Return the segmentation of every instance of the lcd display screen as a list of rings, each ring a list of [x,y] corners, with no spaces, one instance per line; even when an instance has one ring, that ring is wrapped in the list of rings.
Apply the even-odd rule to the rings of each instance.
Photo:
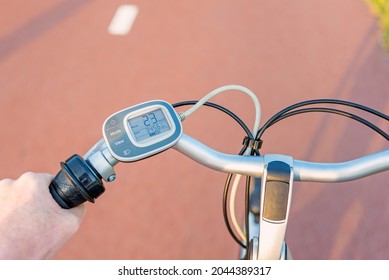
[[[162,109],[157,109],[152,111],[130,119],[128,121],[129,126],[132,133],[134,137],[137,142],[145,142],[151,138],[156,139],[154,138],[162,134],[171,130],[169,123]]]

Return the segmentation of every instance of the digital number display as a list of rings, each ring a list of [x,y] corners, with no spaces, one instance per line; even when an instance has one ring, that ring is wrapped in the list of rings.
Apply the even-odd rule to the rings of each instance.
[[[171,128],[167,119],[162,109],[157,109],[148,113],[129,119],[128,122],[129,126],[136,141],[139,142],[147,141],[149,139],[157,136],[166,132],[170,132]]]

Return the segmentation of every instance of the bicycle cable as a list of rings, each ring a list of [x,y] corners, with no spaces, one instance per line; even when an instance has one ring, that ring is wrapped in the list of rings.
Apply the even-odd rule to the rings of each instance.
[[[387,140],[389,140],[389,135],[381,129],[372,123],[357,115],[343,110],[333,108],[315,107],[296,109],[303,106],[326,103],[327,104],[334,104],[347,106],[362,110],[377,116],[385,120],[389,120],[389,117],[383,113],[363,105],[342,100],[326,99],[318,99],[316,100],[310,100],[294,104],[282,110],[267,121],[263,127],[258,132],[256,136],[256,141],[259,141],[265,130],[276,123],[282,120],[295,115],[306,113],[318,112],[335,114],[343,116],[359,122],[373,130],[382,136]],[[223,214],[228,230],[233,238],[240,246],[245,247],[242,241],[237,238],[229,224],[228,220],[226,204],[232,174],[226,179],[225,190],[223,196],[224,203],[223,208]],[[248,218],[247,207],[245,209],[246,214],[245,215],[246,219]],[[246,186],[246,200],[248,199],[247,192],[247,183]],[[253,150],[250,155],[254,155],[255,151]],[[242,150],[239,154],[243,154]],[[248,240],[248,236],[244,239]],[[248,231],[246,228],[246,235]]]
[[[253,136],[258,133],[261,117],[261,108],[260,103],[256,95],[252,91],[245,87],[238,85],[227,85],[218,88],[212,91],[198,101],[190,108],[184,112],[179,113],[182,121],[183,121],[189,116],[212,98],[222,93],[233,90],[242,92],[249,96],[253,102],[255,109],[255,117],[254,126],[252,134],[245,129],[247,136],[244,140],[249,139],[248,144],[255,140]],[[244,239],[246,238],[236,217],[235,208],[234,206],[235,202],[235,197],[236,189],[242,176],[235,176],[234,181],[232,194],[230,197],[230,212],[231,220],[238,234]],[[251,147],[247,147],[242,150],[242,154],[247,153],[248,156],[251,152]],[[227,208],[227,201],[223,198],[223,209]],[[227,227],[230,231],[230,223],[227,216],[227,220],[225,220]],[[218,109],[225,112],[225,108],[219,107]],[[240,121],[237,122],[243,127]],[[234,117],[235,121],[239,119]],[[218,105],[215,105],[214,108],[218,107]],[[249,201],[248,197],[245,201]],[[233,116],[232,113],[228,115]]]
[[[238,116],[228,109],[218,104],[210,102],[206,102],[202,105],[216,109],[224,113],[225,113],[235,120],[241,127],[245,132],[249,138],[253,139],[254,138],[252,133],[248,127]],[[190,101],[186,101],[178,102],[171,105],[175,108],[185,106],[193,105],[197,103],[199,101],[195,100],[188,100]]]
[[[305,106],[321,104],[333,104],[351,107],[362,110],[389,121],[389,117],[383,113],[368,107],[355,103],[343,100],[329,99],[316,99],[314,100],[309,100],[290,105],[271,117],[257,132],[255,138],[244,122],[235,114],[226,108],[215,103],[207,102],[200,104],[217,109],[225,113],[234,119],[244,130],[249,140],[259,141],[267,129],[280,121],[293,116],[306,113],[321,112],[335,114],[343,116],[359,122],[372,129],[389,141],[389,135],[375,125],[363,118],[355,114],[340,109],[321,107],[313,107],[298,109],[299,108]],[[242,232],[239,226],[233,223],[241,238],[241,239],[237,236],[231,226],[228,215],[228,197],[230,190],[231,181],[234,174],[228,174],[223,193],[223,216],[228,231],[232,237],[238,244],[244,248],[247,248],[246,244],[248,244],[247,240],[249,240],[248,218],[250,209],[249,210],[250,188],[250,178],[246,178],[245,199],[245,233]],[[173,104],[173,107],[177,107],[191,105],[196,105],[199,101],[186,101]],[[250,155],[260,155],[259,149],[251,149]],[[248,146],[244,146],[238,154],[243,155],[247,152]],[[238,183],[234,184],[233,188],[236,188],[239,182],[238,178]],[[230,207],[233,202],[230,201]]]
[[[241,239],[238,238],[231,226],[228,215],[228,196],[230,188],[231,181],[234,174],[228,174],[224,188],[223,195],[223,208],[223,216],[227,229],[229,233],[236,242],[242,247],[246,248],[246,246]],[[216,109],[228,115],[236,121],[242,128],[245,132],[248,138],[253,140],[254,139],[253,135],[244,122],[234,113],[228,109],[218,104],[210,102],[206,102],[202,105]],[[193,105],[198,103],[198,101],[194,100],[184,101],[172,104],[173,107],[175,108],[183,106]],[[248,204],[249,198],[249,184],[250,182],[248,178],[246,181],[245,202],[245,213],[249,210]],[[237,222],[233,223],[237,231],[244,241],[248,240],[247,238],[240,228],[240,225],[236,226]],[[238,154],[241,155],[245,154],[247,147],[243,147]],[[230,215],[232,216],[232,220],[234,220],[234,216],[230,210]],[[248,222],[246,219],[245,224],[247,228],[249,224]],[[246,227],[246,236],[249,231]],[[245,215],[248,219],[248,213]],[[238,182],[233,183],[239,184],[239,179]]]
[[[255,108],[256,114],[255,120],[254,129],[255,130],[259,129],[259,125],[261,120],[261,106],[259,101],[257,97],[252,91],[245,87],[238,85],[224,85],[226,86],[219,87],[212,91],[202,98],[193,106],[186,111],[181,113],[180,116],[182,118],[182,122],[184,120],[194,112],[200,108],[201,106],[212,98],[222,93],[224,93],[228,91],[233,91],[233,90],[242,92],[243,93],[250,97],[253,102]]]
[[[289,112],[293,112],[297,108],[305,106],[321,104],[333,104],[346,106],[362,110],[371,114],[375,115],[388,121],[389,120],[389,116],[383,113],[369,107],[348,101],[333,99],[312,99],[314,100],[309,100],[297,103],[289,106],[283,109],[274,115],[261,127],[256,135],[255,139],[260,140],[262,136],[266,129],[267,129],[273,124],[284,118],[294,115],[309,112],[307,111],[301,111],[294,114],[287,115]],[[370,126],[366,120],[361,117],[357,116],[357,118],[351,117],[352,119],[357,120],[363,123],[376,131],[386,138],[383,134],[372,128],[376,126]],[[345,115],[349,114],[350,117],[353,114],[345,112],[344,116]],[[328,111],[332,110],[331,108],[327,108]],[[333,109],[334,111],[337,109]],[[286,117],[282,116],[286,115]]]
[[[318,107],[315,107],[311,108],[307,108],[295,110],[286,113],[281,116],[273,121],[268,127],[269,127],[273,125],[282,120],[292,116],[300,114],[318,112],[335,114],[346,117],[359,122],[373,130],[389,141],[389,134],[385,132],[374,124],[359,116],[349,112],[337,109],[331,108]]]

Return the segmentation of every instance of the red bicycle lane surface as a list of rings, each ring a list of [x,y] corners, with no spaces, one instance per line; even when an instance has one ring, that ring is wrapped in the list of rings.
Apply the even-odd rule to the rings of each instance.
[[[219,1],[134,1],[138,13],[128,34],[121,36],[109,34],[108,27],[122,1],[45,1],[30,3],[15,1],[4,3],[0,13],[0,122],[4,135],[0,149],[0,177],[16,177],[28,170],[56,173],[59,169],[59,163],[75,153],[83,154],[102,137],[101,127],[106,117],[119,110],[151,99],[162,99],[171,102],[198,99],[217,87],[227,84],[241,84],[255,92],[262,105],[262,123],[285,106],[307,99],[322,98],[344,99],[363,104],[387,113],[389,109],[387,88],[389,69],[387,55],[380,44],[380,36],[376,21],[363,1],[295,1],[291,3],[258,1],[231,2]],[[172,149],[152,158],[131,164],[120,164],[116,168],[117,181],[106,185],[107,191],[93,205],[89,203],[86,217],[80,230],[55,258],[62,259],[235,259],[238,255],[238,247],[228,234],[223,221],[221,203],[225,175],[202,167]],[[389,224],[385,222],[389,209],[386,202],[388,174],[379,174],[358,181],[335,184],[295,183],[287,240],[296,259],[387,259]],[[284,153],[303,160],[326,162],[345,161],[387,148],[387,142],[369,130],[349,120],[321,114],[313,114],[289,119],[274,126],[265,134],[262,153]],[[209,109],[201,109],[184,122],[184,131],[211,147],[224,152],[235,153],[240,150],[243,134],[239,127],[228,118]],[[247,97],[236,91],[216,97],[213,101],[224,105],[242,117],[252,127],[255,108]],[[388,130],[388,123],[373,119],[384,130]]]

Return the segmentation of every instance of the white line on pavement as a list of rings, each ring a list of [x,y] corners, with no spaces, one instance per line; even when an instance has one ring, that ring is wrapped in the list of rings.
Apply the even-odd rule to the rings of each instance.
[[[138,6],[134,5],[126,4],[118,7],[114,16],[108,28],[108,32],[113,35],[123,36],[129,33],[134,22],[139,12]]]

